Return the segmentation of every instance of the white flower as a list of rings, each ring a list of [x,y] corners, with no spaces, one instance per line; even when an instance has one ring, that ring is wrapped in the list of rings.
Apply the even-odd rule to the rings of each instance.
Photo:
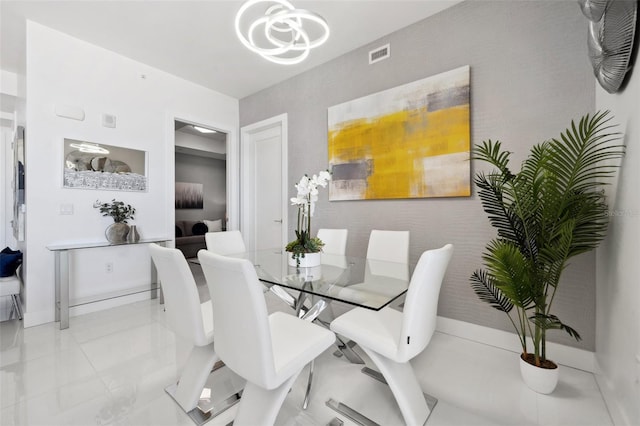
[[[295,186],[297,190],[297,196],[290,199],[292,204],[298,206],[303,216],[308,218],[309,221],[315,210],[315,204],[319,199],[318,194],[319,196],[318,186],[326,187],[331,177],[330,172],[326,171],[320,171],[317,175],[315,174],[310,178],[306,175],[302,176],[299,182]]]
[[[302,197],[307,195],[311,189],[312,181],[305,175],[300,179],[299,183],[295,185],[298,191],[298,197]]]
[[[328,182],[331,178],[331,174],[328,171],[324,170],[326,171],[320,171],[318,176],[316,180],[317,180],[317,184],[325,188]],[[315,179],[315,174],[314,177]]]
[[[300,206],[306,204],[307,200],[304,198],[298,196],[290,199],[292,204],[292,205],[296,205]]]

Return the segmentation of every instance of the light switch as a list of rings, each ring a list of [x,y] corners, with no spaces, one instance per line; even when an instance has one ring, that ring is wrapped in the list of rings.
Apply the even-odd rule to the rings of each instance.
[[[74,205],[72,204],[61,204],[60,207],[60,215],[73,215],[74,211]]]
[[[116,126],[116,116],[114,115],[103,113],[102,116],[102,126],[109,128],[115,128]]]

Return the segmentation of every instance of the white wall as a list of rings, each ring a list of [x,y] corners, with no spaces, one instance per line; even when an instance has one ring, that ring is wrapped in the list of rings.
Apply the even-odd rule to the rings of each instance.
[[[132,204],[137,210],[135,223],[144,237],[173,237],[174,223],[174,118],[190,120],[228,131],[230,144],[235,146],[238,123],[238,101],[33,22],[27,22],[27,85],[26,192],[27,218],[25,327],[54,320],[54,256],[45,246],[56,242],[105,241],[104,230],[112,221],[101,216],[92,206],[95,200],[107,201],[113,198]],[[70,138],[148,151],[148,192],[122,192],[68,189],[62,189],[63,138]],[[114,290],[148,284],[150,263],[146,246],[132,246],[78,251],[71,270],[72,298],[100,294]],[[84,109],[85,119],[80,121],[58,117],[53,113],[55,105],[70,105]],[[118,126],[114,129],[101,126],[101,113],[115,114]],[[61,204],[73,204],[74,215],[59,215]],[[113,263],[113,273],[107,274],[104,267],[107,262]]]
[[[226,142],[212,139],[177,131],[175,135],[175,145],[196,150],[211,152],[223,155],[227,153]]]
[[[626,154],[619,169],[617,181],[607,189],[610,207],[611,219],[607,238],[597,250],[596,313],[596,360],[600,371],[597,378],[616,425],[640,425],[640,269],[638,258],[640,251],[640,198],[638,190],[640,179],[640,104],[640,70],[635,69],[624,91],[613,95],[607,93],[598,86],[596,92],[596,105],[598,109],[611,110],[620,129],[625,135]]]

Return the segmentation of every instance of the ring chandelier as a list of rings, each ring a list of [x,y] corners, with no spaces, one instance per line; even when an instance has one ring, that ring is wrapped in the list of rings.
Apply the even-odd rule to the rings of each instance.
[[[278,64],[291,65],[299,63],[308,57],[310,50],[323,44],[328,39],[330,32],[328,24],[319,14],[303,9],[296,9],[288,0],[248,0],[239,10],[235,19],[235,27],[236,33],[241,42],[250,50],[258,54],[267,60]],[[271,3],[264,13],[253,21],[244,34],[241,28],[243,17],[247,10],[260,3]],[[311,40],[308,29],[312,25],[321,34],[315,38]]]

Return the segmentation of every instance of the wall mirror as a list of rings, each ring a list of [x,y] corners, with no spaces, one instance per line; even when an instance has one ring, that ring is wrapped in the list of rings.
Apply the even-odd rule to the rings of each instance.
[[[25,130],[23,126],[18,126],[14,138],[14,166],[13,187],[14,191],[13,208],[13,216],[12,225],[14,237],[18,241],[24,241],[25,223],[25,145],[24,136]]]
[[[63,179],[63,187],[69,188],[132,191],[147,191],[147,155],[145,151],[65,138],[64,142]]]

